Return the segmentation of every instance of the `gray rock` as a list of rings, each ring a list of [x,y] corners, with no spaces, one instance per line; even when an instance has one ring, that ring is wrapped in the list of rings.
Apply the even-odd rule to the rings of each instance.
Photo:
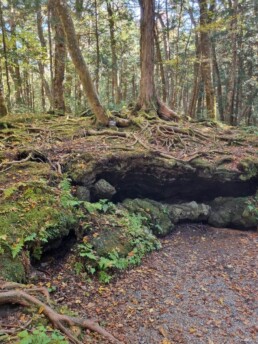
[[[172,222],[175,223],[186,221],[204,221],[208,219],[210,212],[210,206],[209,206],[205,204],[198,204],[194,201],[187,203],[168,205],[169,211],[169,216]]]
[[[248,202],[253,199],[250,197],[240,197],[236,198],[228,197],[219,197],[214,200],[211,204],[211,212],[208,221],[209,224],[215,227],[233,227],[241,229],[245,229],[254,228],[258,225],[258,220],[254,213],[251,212],[248,208]]]
[[[84,201],[86,201],[90,202],[91,198],[90,193],[90,191],[87,187],[83,186],[78,186],[76,190],[76,196],[79,200]]]
[[[116,190],[115,187],[114,187],[104,179],[101,179],[95,183],[94,188],[94,196],[98,199],[106,199],[111,200],[114,195],[116,194]]]

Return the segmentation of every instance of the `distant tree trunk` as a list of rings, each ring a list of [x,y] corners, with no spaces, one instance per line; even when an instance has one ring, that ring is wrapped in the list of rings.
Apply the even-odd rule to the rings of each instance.
[[[53,100],[50,89],[49,85],[45,77],[45,68],[44,64],[40,59],[38,62],[39,71],[41,79],[41,84],[42,84],[41,88],[42,98],[42,107],[45,111],[45,98],[44,100],[45,95],[46,95],[49,101],[51,110],[53,107],[52,100]],[[46,52],[47,48],[47,47],[43,32],[42,25],[43,20],[42,17],[41,9],[40,5],[37,11],[36,17],[37,21],[37,30],[41,46]]]
[[[154,77],[154,40],[155,20],[154,16],[155,10],[155,5],[154,0],[139,0],[140,5],[141,9],[140,38],[140,51],[141,69],[140,92],[135,111],[139,111],[141,109],[145,111],[156,110],[159,116],[165,119],[178,118],[178,115],[159,100],[156,94],[155,88]]]
[[[165,103],[167,99],[167,85],[166,81],[165,74],[162,57],[161,53],[160,44],[159,40],[157,27],[156,26],[155,35],[155,41],[156,49],[157,61],[159,65],[161,82],[162,84],[162,99]]]
[[[56,6],[55,1],[51,0],[50,2],[50,6],[52,17],[52,23],[54,30],[55,34],[54,39],[55,44],[54,67],[53,92],[54,104],[54,112],[59,115],[63,115],[65,112],[64,89],[65,66],[66,60],[66,53],[65,36],[61,21],[58,15]]]
[[[48,4],[47,18],[48,38],[49,53],[50,61],[50,71],[51,89],[51,103],[50,101],[51,106],[51,110],[55,109],[54,108],[54,102],[53,91],[54,85],[53,87],[54,81],[53,83],[54,78],[53,65],[53,50],[52,43],[51,24],[51,5],[50,0]]]
[[[95,80],[96,88],[97,92],[99,92],[99,84],[100,76],[99,78],[100,68],[100,55],[99,36],[99,31],[98,26],[99,28],[98,17],[98,11],[97,0],[94,0],[95,14],[95,30],[96,48],[96,63],[95,76],[96,82]]]
[[[0,21],[2,33],[2,38],[3,50],[5,69],[6,76],[7,92],[7,105],[10,111],[11,103],[11,92],[9,76],[8,63],[7,51],[6,44],[6,31],[3,17],[2,6],[2,1],[0,0]]]
[[[237,66],[237,16],[238,0],[233,0],[233,7],[231,0],[229,0],[229,5],[231,12],[230,34],[231,32],[231,45],[232,57],[231,62],[229,68],[229,77],[227,91],[227,100],[225,110],[225,121],[229,124],[233,125],[236,124],[236,114],[234,114],[234,106],[236,91]]]
[[[214,120],[215,116],[215,108],[214,89],[212,79],[211,55],[210,46],[210,42],[207,25],[208,21],[208,13],[207,0],[198,0],[200,11],[200,40],[201,62],[201,66],[202,78],[204,82],[205,88],[206,105],[208,117]]]
[[[65,0],[56,0],[55,4],[60,18],[61,19],[67,42],[68,47],[72,60],[79,75],[79,77],[83,86],[86,97],[90,107],[96,117],[97,121],[105,125],[108,125],[109,120],[104,108],[100,102],[88,69],[77,42],[75,28],[71,17],[69,11],[67,4]]]
[[[13,7],[12,7],[11,11],[10,22],[9,20],[11,36],[13,41],[13,48],[14,54],[12,60],[14,64],[14,67],[10,69],[10,70],[12,74],[12,78],[14,83],[15,91],[15,101],[17,105],[19,105],[23,103],[22,94],[22,81],[20,71],[19,63],[17,53],[16,31],[16,19],[14,15]]]
[[[189,114],[191,118],[195,118],[196,116],[196,111],[198,98],[200,91],[200,85],[202,80],[200,66],[200,45],[198,35],[196,31],[195,36],[195,53],[194,72],[194,81],[191,99],[189,107]]]
[[[118,82],[118,70],[117,55],[116,51],[117,49],[116,45],[115,32],[115,27],[114,14],[111,2],[108,0],[106,1],[107,7],[108,17],[110,33],[110,43],[111,47],[112,63],[112,99],[115,104],[118,104],[121,100],[121,94]]]
[[[212,51],[213,62],[214,70],[216,78],[217,84],[217,92],[218,106],[220,118],[223,122],[224,120],[224,112],[223,103],[222,86],[220,74],[219,67],[217,59],[216,49],[215,46],[215,42],[212,41],[211,43]]]
[[[0,117],[3,117],[7,115],[8,113],[7,108],[5,102],[4,94],[3,93],[3,88],[1,84],[0,87]]]

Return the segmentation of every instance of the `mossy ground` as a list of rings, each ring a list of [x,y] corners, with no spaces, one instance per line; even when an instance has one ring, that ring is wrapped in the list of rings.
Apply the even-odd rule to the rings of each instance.
[[[0,195],[1,199],[0,210],[0,240],[2,256],[0,260],[0,270],[3,277],[15,280],[23,280],[25,276],[24,260],[27,256],[27,252],[39,255],[43,245],[48,241],[67,235],[70,229],[78,229],[81,214],[78,214],[76,206],[66,205],[62,202],[62,189],[59,183],[67,177],[59,172],[64,172],[64,166],[69,167],[69,161],[78,161],[75,170],[68,176],[78,180],[85,172],[89,173],[93,169],[98,167],[98,161],[107,161],[111,158],[122,156],[129,159],[133,156],[149,156],[156,153],[150,152],[140,141],[143,132],[136,126],[125,129],[117,129],[107,135],[88,135],[87,130],[94,127],[90,118],[76,118],[54,117],[50,115],[25,115],[13,116],[9,115],[0,120]],[[175,125],[182,128],[187,127],[186,133],[191,126],[206,135],[220,135],[222,139],[218,139],[217,147],[212,139],[206,150],[210,150],[214,146],[216,150],[218,145],[223,148],[225,153],[232,155],[233,159],[224,168],[235,170],[244,156],[252,164],[242,165],[243,175],[248,179],[256,173],[258,164],[254,163],[257,158],[257,132],[248,130],[231,129],[232,141],[224,141],[223,136],[227,135],[226,131],[220,126],[211,128],[200,125],[183,122]],[[21,156],[21,152],[39,151],[46,159],[26,159],[26,154]],[[139,138],[136,143],[134,136],[129,137],[119,137],[114,134],[121,131],[136,132]],[[212,164],[221,159],[221,154],[206,159],[206,165]],[[182,150],[175,147],[171,150],[173,155],[182,159]],[[203,145],[198,148],[195,143],[189,146],[193,151],[188,151],[185,157],[192,154],[196,149],[203,149]],[[175,160],[164,158],[171,169],[175,164]],[[112,228],[111,224],[114,219],[109,218],[110,224],[105,227],[107,231]],[[142,125],[144,121],[138,120],[138,125]],[[249,165],[253,166],[250,172]],[[142,141],[147,142],[147,137]],[[25,256],[21,255],[25,252]]]

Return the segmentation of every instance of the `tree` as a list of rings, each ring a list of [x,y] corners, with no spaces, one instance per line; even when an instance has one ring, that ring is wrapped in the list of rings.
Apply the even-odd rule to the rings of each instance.
[[[55,34],[54,38],[55,44],[54,67],[53,92],[53,103],[55,113],[61,115],[65,113],[64,88],[64,84],[63,86],[64,80],[65,71],[66,55],[66,50],[65,37],[63,27],[58,14],[55,4],[53,0],[51,0],[49,3],[52,16],[52,23],[54,30]]]
[[[206,104],[208,117],[214,120],[215,116],[215,108],[214,89],[212,79],[211,55],[211,48],[208,30],[208,8],[206,0],[198,0],[200,12],[200,41],[201,63],[201,72],[205,87]]]
[[[70,14],[69,9],[65,0],[56,0],[55,5],[62,24],[66,39],[69,52],[84,89],[85,94],[90,107],[96,117],[97,121],[102,124],[107,125],[109,120],[104,108],[101,103],[92,80],[90,74],[89,70],[86,64],[81,51],[79,47],[78,42],[76,36],[75,28]]]
[[[3,91],[3,88],[1,84],[0,86],[0,117],[3,117],[7,115],[8,113],[7,108],[5,102]]]
[[[165,119],[178,118],[177,114],[166,106],[157,96],[155,88],[154,77],[154,50],[155,28],[155,0],[139,0],[140,7],[141,11],[140,32],[140,56],[141,70],[140,89],[139,96],[135,110],[137,111],[141,110],[148,111],[153,110],[157,111],[159,116]]]

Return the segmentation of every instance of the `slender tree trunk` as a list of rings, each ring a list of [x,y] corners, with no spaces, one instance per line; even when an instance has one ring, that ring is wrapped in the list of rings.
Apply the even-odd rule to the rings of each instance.
[[[207,25],[208,21],[208,13],[207,0],[198,0],[200,11],[200,39],[201,61],[201,66],[202,78],[204,82],[205,88],[206,103],[207,113],[209,118],[214,119],[215,117],[215,108],[214,89],[212,79],[211,55],[210,48],[210,42]]]
[[[8,113],[7,108],[5,102],[4,94],[3,92],[3,88],[1,84],[0,86],[0,118],[6,116]]]
[[[70,55],[77,71],[82,84],[90,107],[97,119],[97,121],[105,125],[108,125],[109,120],[104,108],[100,102],[98,95],[95,88],[88,69],[77,42],[75,30],[73,22],[71,17],[69,11],[67,4],[65,0],[56,0],[55,3],[60,19],[61,19],[67,42],[68,47]]]
[[[230,8],[232,13],[231,20],[230,28],[231,36],[231,42],[232,58],[230,66],[229,77],[227,91],[227,101],[225,109],[225,119],[227,123],[232,125],[236,124],[236,120],[234,112],[234,106],[236,91],[237,66],[237,16],[238,0],[233,0],[233,8],[231,5],[231,1],[229,1]]]
[[[51,99],[52,99],[50,103],[51,104],[51,108],[53,111],[54,107],[54,98],[53,96],[54,82],[53,61],[53,50],[52,43],[51,24],[51,4],[49,0],[48,7],[47,17],[48,35],[49,54],[50,62],[50,71],[51,89]]]
[[[13,42],[13,48],[14,54],[12,60],[14,64],[14,68],[9,71],[13,71],[12,76],[14,84],[15,92],[15,101],[17,105],[19,105],[23,103],[22,94],[22,81],[20,71],[19,63],[17,55],[17,51],[16,32],[16,17],[15,19],[13,4],[11,5],[11,9],[10,22],[9,20],[10,25],[10,29],[11,35]]]
[[[38,62],[39,71],[41,79],[41,84],[42,102],[42,106],[45,111],[45,100],[43,100],[44,96],[46,95],[49,101],[51,110],[53,107],[53,97],[52,99],[50,88],[48,83],[45,77],[45,68],[44,64],[40,59]],[[47,52],[47,46],[45,38],[43,32],[42,23],[43,25],[43,20],[42,15],[41,8],[39,5],[36,16],[37,22],[37,30],[40,42],[42,48]]]
[[[215,47],[215,43],[213,40],[211,43],[212,50],[212,54],[214,70],[216,78],[217,84],[217,94],[218,106],[220,118],[223,122],[224,120],[224,111],[223,102],[222,85],[219,67],[217,59],[216,49]]]
[[[195,53],[194,72],[194,81],[191,99],[189,107],[189,114],[191,118],[195,118],[196,116],[196,110],[198,98],[200,90],[200,84],[202,80],[201,76],[200,61],[200,45],[198,35],[196,31],[195,36]]]
[[[7,51],[6,44],[6,32],[5,25],[3,17],[2,5],[2,1],[0,0],[0,21],[2,33],[2,37],[3,51],[5,67],[6,78],[7,90],[7,105],[10,111],[11,105],[11,92],[9,76],[8,63]]]
[[[161,81],[162,85],[162,98],[163,102],[166,102],[167,98],[167,85],[166,81],[165,74],[162,57],[159,40],[157,27],[156,26],[155,35],[155,39],[156,51],[157,61],[159,65]]]
[[[117,55],[116,50],[117,50],[116,46],[115,31],[115,27],[114,14],[111,2],[107,0],[106,5],[107,3],[108,20],[109,22],[110,36],[111,53],[112,57],[112,99],[115,104],[118,104],[121,100],[121,94],[118,82],[118,68]]]
[[[53,84],[54,112],[59,115],[64,115],[65,111],[64,90],[65,65],[66,61],[66,53],[65,36],[62,24],[58,14],[56,6],[54,0],[50,1],[50,6],[52,17],[51,17],[55,35],[54,39],[55,43],[54,67],[54,75]]]
[[[95,82],[96,86],[96,90],[99,94],[99,87],[100,75],[99,77],[100,69],[100,54],[99,35],[99,30],[98,15],[98,11],[97,0],[94,0],[95,14],[95,30],[96,48],[96,62],[95,77],[96,81]]]

